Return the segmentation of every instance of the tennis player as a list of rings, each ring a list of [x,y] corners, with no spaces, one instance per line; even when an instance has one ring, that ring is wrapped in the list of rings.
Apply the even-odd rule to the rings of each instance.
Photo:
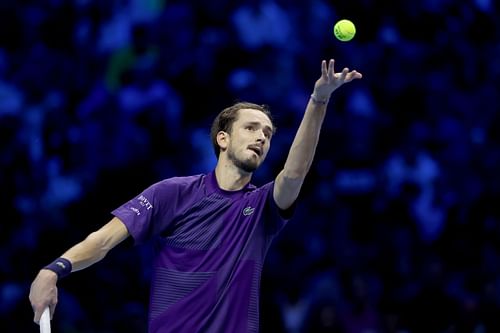
[[[321,74],[315,85],[283,169],[274,180],[258,188],[250,183],[252,174],[266,158],[275,129],[271,115],[265,106],[243,102],[237,103],[223,110],[214,120],[211,130],[211,137],[218,160],[214,170],[208,174],[169,178],[154,184],[135,197],[112,212],[114,216],[108,223],[68,250],[59,258],[41,270],[32,283],[29,298],[34,311],[34,320],[37,324],[45,307],[50,307],[52,317],[57,303],[57,281],[72,272],[83,269],[103,259],[108,252],[131,234],[137,244],[153,239],[156,243],[149,313],[149,333],[184,332],[259,332],[259,289],[262,268],[266,253],[273,239],[292,216],[294,204],[313,160],[330,95],[343,84],[362,77],[361,73],[345,68],[336,74],[333,60],[321,62]]]

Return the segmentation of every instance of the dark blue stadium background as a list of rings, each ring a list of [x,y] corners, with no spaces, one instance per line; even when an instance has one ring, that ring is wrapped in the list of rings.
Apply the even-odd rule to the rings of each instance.
[[[281,167],[320,69],[321,59],[335,58],[338,71],[346,66],[364,73],[364,78],[343,87],[332,98],[314,164],[303,189],[296,216],[270,249],[262,279],[261,331],[277,333],[328,332],[362,333],[375,332],[500,332],[500,113],[500,11],[494,0],[390,1],[263,0],[259,1],[77,0],[22,0],[0,2],[0,331],[5,332],[37,332],[28,298],[29,286],[37,271],[111,218],[110,211],[161,178],[211,171],[215,163],[209,138],[210,121],[222,109],[238,99],[270,105],[279,128],[265,165],[253,177],[258,186],[272,179]],[[54,332],[146,332],[151,245],[134,247],[131,240],[119,245],[103,261],[59,283],[60,302],[52,324]],[[331,33],[335,21],[348,17],[357,25],[357,36],[349,43],[338,42]]]

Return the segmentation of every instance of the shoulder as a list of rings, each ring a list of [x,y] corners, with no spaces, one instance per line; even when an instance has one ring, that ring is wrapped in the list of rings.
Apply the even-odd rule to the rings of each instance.
[[[192,175],[194,176],[174,177],[164,179],[153,184],[142,193],[147,198],[151,198],[157,202],[172,202],[173,200],[177,200],[181,198],[193,197],[197,197],[196,193],[203,192],[203,183],[204,175]]]
[[[247,188],[247,195],[250,194],[258,195],[265,194],[266,194],[273,189],[274,185],[274,181],[272,181],[260,186],[256,186],[252,184],[249,184]]]
[[[154,187],[158,190],[162,190],[174,188],[180,188],[178,189],[200,186],[202,183],[205,176],[204,174],[199,174],[197,175],[188,176],[174,177],[164,179],[152,185]]]

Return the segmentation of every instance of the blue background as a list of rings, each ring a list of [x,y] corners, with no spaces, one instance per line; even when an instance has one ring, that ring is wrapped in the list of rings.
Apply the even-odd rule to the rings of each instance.
[[[498,100],[500,83],[500,25],[498,4],[491,0],[359,1],[291,0],[232,1],[92,0],[26,0],[0,2],[0,269],[0,322],[2,332],[37,332],[28,298],[30,283],[40,269],[111,218],[110,211],[162,178],[210,171],[216,163],[208,135],[211,121],[220,110],[239,99],[269,105],[279,127],[266,163],[253,177],[258,186],[272,179],[280,169],[324,59],[335,58],[337,71],[345,67],[362,72],[364,78],[340,88],[331,99],[313,167],[303,188],[296,216],[271,247],[263,273],[261,307],[261,332],[427,332],[500,332],[500,211],[499,207],[500,123]],[[146,330],[151,248],[147,245],[135,248],[129,239],[97,264],[58,283],[60,300],[52,326],[55,332],[142,332]],[[346,44],[335,39],[331,33],[336,20],[350,18],[357,26],[356,38]]]

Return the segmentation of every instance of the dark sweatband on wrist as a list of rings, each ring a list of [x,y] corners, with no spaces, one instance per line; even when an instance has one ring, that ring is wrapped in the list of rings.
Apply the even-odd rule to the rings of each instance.
[[[44,267],[44,269],[47,269],[52,271],[56,273],[59,279],[64,277],[70,274],[72,270],[72,265],[70,261],[64,258],[58,258],[55,260],[50,264]]]
[[[326,100],[321,100],[317,98],[316,97],[314,94],[311,94],[310,98],[313,103],[316,104],[323,105],[327,105],[329,101],[329,98],[324,99]]]

